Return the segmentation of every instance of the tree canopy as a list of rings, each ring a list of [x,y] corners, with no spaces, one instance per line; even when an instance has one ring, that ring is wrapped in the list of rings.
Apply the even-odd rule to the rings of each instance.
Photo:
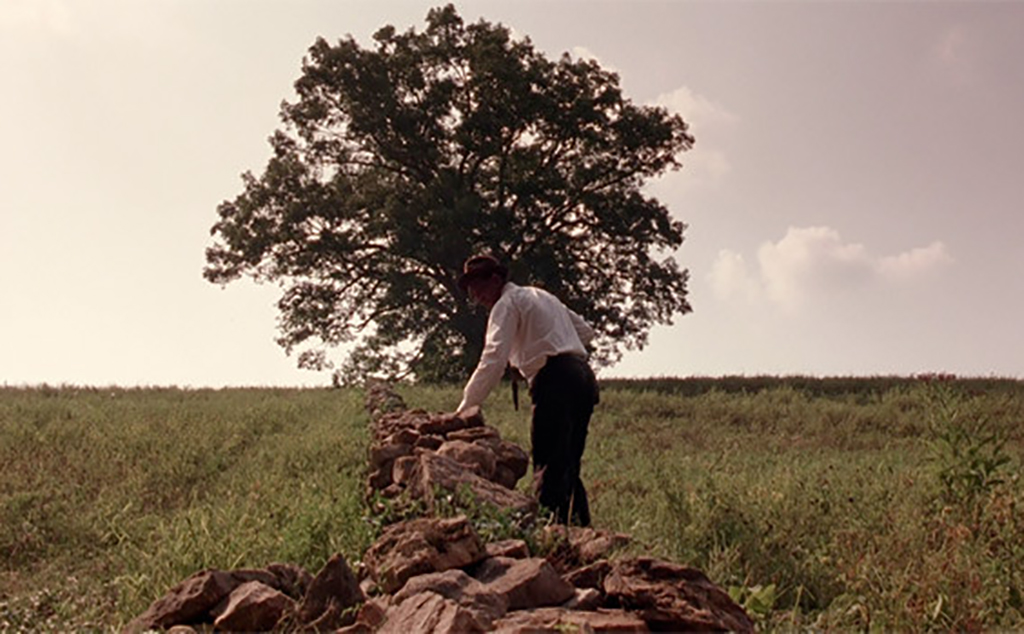
[[[618,77],[590,59],[546,59],[528,39],[514,38],[505,26],[484,21],[466,25],[452,5],[430,10],[423,32],[383,27],[374,36],[374,46],[364,49],[350,36],[332,45],[318,38],[304,59],[294,101],[281,103],[282,128],[270,137],[273,153],[260,177],[245,172],[243,193],[219,205],[203,276],[220,285],[244,276],[281,285],[279,343],[309,369],[333,367],[329,352],[344,343],[350,351],[339,373],[349,381],[371,372],[440,380],[464,378],[481,352],[486,313],[469,305],[456,283],[463,261],[473,253],[491,253],[509,265],[513,281],[544,286],[590,322],[598,333],[592,353],[599,363],[615,362],[625,350],[644,346],[649,328],[688,311],[687,274],[670,255],[683,241],[684,226],[659,201],[641,191],[646,180],[680,167],[678,156],[694,144],[685,121],[661,108],[634,104],[622,94]]]

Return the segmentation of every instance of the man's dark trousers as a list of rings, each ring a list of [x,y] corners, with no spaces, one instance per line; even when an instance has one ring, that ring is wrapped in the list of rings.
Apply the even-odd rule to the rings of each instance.
[[[598,400],[598,388],[594,374],[585,360],[569,353],[551,357],[535,377],[531,389],[533,408],[531,436],[535,483],[539,493],[539,503],[554,512],[557,522],[564,524],[573,523],[582,526],[590,526],[590,514],[586,491],[580,478],[581,457],[584,451],[590,417]]]

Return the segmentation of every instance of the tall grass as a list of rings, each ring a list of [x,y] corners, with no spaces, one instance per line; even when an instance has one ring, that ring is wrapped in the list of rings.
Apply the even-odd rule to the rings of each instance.
[[[4,464],[0,496],[0,556],[3,562],[1,623],[33,629],[48,618],[84,627],[90,623],[114,628],[137,614],[171,586],[201,568],[263,566],[274,561],[289,561],[316,570],[335,551],[358,559],[369,542],[371,530],[362,518],[362,476],[368,432],[361,394],[355,391],[304,390],[110,390],[41,388],[0,392],[0,464]]]
[[[1020,382],[991,380],[985,382],[853,379],[822,381],[759,379],[677,380],[607,382],[593,419],[583,469],[596,526],[632,533],[634,550],[698,566],[747,605],[764,629],[1024,629],[1024,488],[1018,475],[1024,453],[1024,387]],[[366,513],[362,496],[369,426],[360,390],[225,390],[40,388],[0,389],[0,630],[116,630],[181,579],[202,568],[260,567],[277,560],[297,563],[315,572],[334,551],[358,561],[378,526]],[[484,404],[487,422],[526,448],[529,442],[528,405],[516,413],[503,387]],[[408,406],[450,411],[459,401],[459,386],[400,386]]]
[[[1019,477],[1024,449],[1024,383],[994,379],[952,380],[947,377],[839,379],[732,377],[717,383],[707,380],[607,381],[592,422],[583,469],[596,525],[633,534],[634,549],[698,566],[743,601],[765,629],[874,629],[907,631],[938,630],[1021,629],[1024,625],[1024,486]],[[514,440],[528,443],[528,412],[513,412],[508,395],[497,394],[487,402],[488,421]],[[443,409],[458,399],[446,390],[408,387],[405,400]]]

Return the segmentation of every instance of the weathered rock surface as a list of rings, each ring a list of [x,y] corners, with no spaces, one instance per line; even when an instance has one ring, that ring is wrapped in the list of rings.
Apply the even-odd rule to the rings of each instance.
[[[355,623],[335,630],[335,634],[368,634],[377,631],[386,619],[386,612],[390,604],[390,597],[386,596],[368,599],[360,608],[357,614]]]
[[[485,426],[478,409],[474,408],[460,416],[449,414],[431,414],[421,410],[394,411],[381,415],[375,423],[374,442],[369,455],[370,471],[367,482],[367,494],[378,492],[386,498],[394,498],[406,492],[414,499],[424,500],[432,513],[434,485],[450,493],[460,489],[469,490],[477,503],[490,504],[503,508],[513,498],[513,509],[531,513],[535,505],[529,497],[512,492],[511,496],[503,489],[512,490],[529,469],[529,458],[526,452],[513,443],[502,440],[498,430]],[[455,464],[437,460],[433,457],[443,457]]]
[[[598,589],[603,592],[604,584],[605,579],[612,569],[612,564],[606,560],[601,560],[574,570],[565,575],[566,580],[570,582],[574,587],[582,589],[589,588]]]
[[[456,634],[488,631],[488,628],[477,620],[473,613],[452,600],[430,591],[426,591],[412,596],[388,610],[385,621],[377,632],[388,634],[406,634],[419,633]]]
[[[495,624],[493,632],[503,634],[533,634],[540,633],[561,634],[565,632],[577,632],[581,634],[594,633],[641,633],[650,631],[645,622],[637,616],[622,610],[607,610],[603,609],[593,612],[585,612],[557,607],[550,607],[522,611],[512,612]]]
[[[250,581],[259,581],[274,588],[279,582],[275,575],[265,570],[250,570],[224,571],[211,569],[197,572],[174,587],[165,595],[152,603],[146,611],[127,625],[124,631],[128,633],[137,633],[152,629],[166,629],[179,624],[188,624],[214,621],[210,612],[241,585]]]
[[[615,562],[604,580],[604,589],[607,600],[641,617],[653,629],[664,631],[724,630],[735,632],[754,632],[754,624],[745,612],[721,589],[712,583],[701,571],[677,564],[650,558],[637,558]]]
[[[530,556],[529,548],[526,542],[520,539],[509,539],[485,544],[485,549],[488,556],[493,557],[526,558]]]
[[[486,555],[483,545],[465,517],[449,518],[420,518],[392,525],[385,529],[383,534],[364,556],[363,562],[369,573],[384,592],[391,593],[399,589],[413,576],[467,566],[482,560]]]
[[[457,462],[439,454],[431,452],[424,452],[416,456],[416,461],[410,465],[406,474],[407,490],[416,498],[424,501],[429,512],[434,512],[437,505],[436,492],[460,493],[467,492],[473,497],[477,505],[515,512],[525,516],[535,514],[538,505],[533,498],[481,477]]]
[[[298,610],[298,621],[308,625],[316,631],[326,631],[350,624],[356,619],[352,609],[366,600],[360,586],[359,581],[342,554],[335,554],[325,565],[311,582]]]
[[[510,605],[505,595],[471,577],[461,570],[454,569],[438,573],[433,573],[411,578],[393,598],[394,604],[402,603],[407,599],[423,592],[433,592],[453,601],[470,612],[482,628],[489,629],[494,621],[504,616]]]
[[[273,563],[267,566],[266,570],[274,576],[276,583],[270,585],[295,600],[300,600],[305,596],[308,589],[313,580],[313,576],[307,571],[301,567],[290,563]]]
[[[613,552],[629,544],[630,540],[628,535],[600,529],[551,525],[544,529],[544,540],[554,546],[548,558],[559,572],[563,574],[578,568],[609,557]]]
[[[516,610],[559,605],[573,597],[575,593],[574,587],[562,578],[544,558],[515,559],[499,557],[493,557],[483,561],[474,571],[474,577],[497,593],[506,597],[510,610]]]
[[[593,588],[587,588],[583,589],[577,588],[575,591],[574,596],[560,606],[566,609],[590,611],[597,610],[603,605],[604,599],[604,595],[600,590]]]
[[[294,610],[295,604],[293,600],[283,593],[257,581],[250,581],[239,586],[212,611],[215,628],[222,631],[243,632],[264,632],[274,629],[282,618]]]
[[[463,466],[468,468],[474,473],[482,478],[489,480],[493,477],[497,462],[496,457],[492,449],[484,445],[460,440],[446,440],[437,450],[438,455],[449,458]]]

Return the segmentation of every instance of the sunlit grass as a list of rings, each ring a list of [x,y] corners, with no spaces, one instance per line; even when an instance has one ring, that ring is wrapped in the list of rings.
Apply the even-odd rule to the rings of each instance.
[[[786,382],[763,379],[700,383],[664,381],[606,383],[591,426],[583,468],[596,526],[633,534],[632,552],[653,554],[699,567],[745,602],[764,627],[844,629],[1016,629],[1024,627],[1020,594],[1024,585],[1024,487],[1018,477],[1023,453],[1024,388],[1017,382],[957,383],[953,393],[961,411],[984,416],[1003,437],[999,456],[982,456],[994,471],[974,486],[962,452],[936,450],[936,390],[930,383],[907,381]],[[67,388],[0,389],[0,629],[117,629],[170,587],[199,568],[261,567],[275,561],[294,562],[314,572],[336,551],[358,561],[378,526],[365,516],[364,476],[369,430],[361,390],[280,390],[81,389]],[[485,403],[485,417],[507,438],[529,447],[529,395],[522,389],[520,411],[515,411],[505,384]],[[450,412],[459,402],[461,386],[399,386],[408,407]],[[960,489],[945,486],[942,473],[957,475]]]

